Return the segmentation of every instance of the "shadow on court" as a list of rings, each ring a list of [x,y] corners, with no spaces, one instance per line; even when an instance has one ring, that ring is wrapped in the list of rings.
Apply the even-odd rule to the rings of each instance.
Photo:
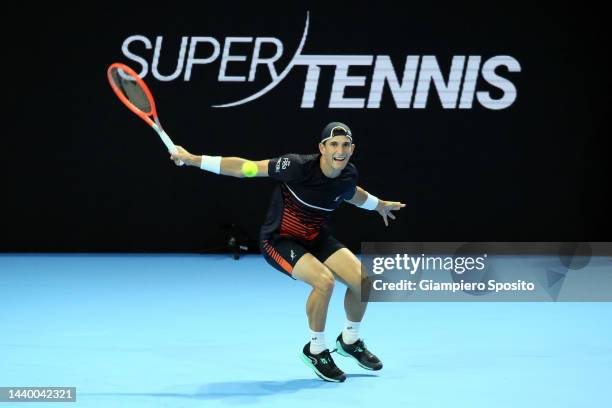
[[[80,395],[95,396],[154,397],[166,398],[209,399],[238,398],[242,400],[247,399],[254,399],[271,395],[290,393],[308,389],[317,389],[334,388],[343,385],[338,383],[327,382],[314,378],[310,379],[297,379],[286,381],[245,381],[213,383],[204,385],[196,393],[174,393],[170,392],[150,393],[80,393]],[[376,375],[370,374],[347,374],[348,379],[352,378],[369,377],[377,377]]]

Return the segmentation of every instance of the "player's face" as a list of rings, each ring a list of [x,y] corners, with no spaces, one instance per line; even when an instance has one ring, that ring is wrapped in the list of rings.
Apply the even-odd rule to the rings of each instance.
[[[342,170],[347,164],[354,150],[354,145],[348,137],[344,136],[336,136],[330,139],[329,139],[323,144],[319,144],[321,154],[326,163],[335,170]]]

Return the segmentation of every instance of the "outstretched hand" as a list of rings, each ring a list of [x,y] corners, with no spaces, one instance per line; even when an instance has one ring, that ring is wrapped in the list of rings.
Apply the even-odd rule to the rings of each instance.
[[[382,217],[386,226],[388,226],[388,218],[395,219],[396,218],[392,211],[397,211],[406,206],[404,203],[398,202],[392,202],[388,201],[380,200],[376,210]]]
[[[190,160],[192,156],[187,150],[182,147],[178,145],[174,146],[179,150],[175,153],[170,153],[170,159],[174,161],[174,162],[177,166],[181,166],[184,163],[190,164]]]

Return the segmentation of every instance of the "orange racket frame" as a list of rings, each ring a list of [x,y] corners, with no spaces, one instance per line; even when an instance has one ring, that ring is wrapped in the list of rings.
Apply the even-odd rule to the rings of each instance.
[[[175,153],[178,151],[176,147],[170,138],[163,129],[159,121],[153,96],[145,82],[142,79],[135,71],[128,66],[122,63],[112,63],[107,70],[107,78],[114,92],[124,105],[148,124],[156,131],[170,152]],[[129,100],[116,85],[113,80],[112,73],[113,69],[119,69],[124,71],[132,77],[133,77],[145,94],[149,102],[151,108],[150,112],[144,112],[134,105]]]

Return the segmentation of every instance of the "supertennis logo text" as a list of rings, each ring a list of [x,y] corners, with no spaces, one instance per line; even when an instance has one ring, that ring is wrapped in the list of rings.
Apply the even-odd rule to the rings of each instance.
[[[521,65],[514,57],[507,55],[498,55],[485,58],[479,55],[456,55],[452,57],[449,72],[443,72],[435,55],[406,55],[403,66],[393,63],[390,55],[303,55],[302,51],[308,35],[309,17],[307,13],[304,30],[296,51],[289,63],[283,69],[277,66],[285,48],[281,40],[274,37],[227,37],[223,40],[208,36],[182,36],[174,70],[169,73],[160,73],[159,62],[164,51],[164,36],[152,38],[141,35],[132,35],[123,40],[122,49],[124,56],[141,67],[135,71],[143,78],[150,74],[158,81],[190,81],[195,67],[219,61],[218,82],[255,82],[257,72],[267,70],[272,81],[258,91],[238,100],[211,105],[218,108],[238,106],[260,98],[278,85],[293,68],[305,67],[305,79],[300,108],[311,108],[315,106],[321,67],[331,67],[334,71],[328,108],[380,109],[386,83],[397,109],[425,109],[427,105],[432,83],[443,109],[472,109],[475,99],[482,107],[492,110],[500,110],[510,107],[517,99],[517,89],[512,81],[496,72],[504,70],[508,73],[521,73]],[[349,74],[351,67],[373,67],[370,76]],[[265,57],[260,54],[264,46],[275,50],[274,55]],[[363,97],[346,97],[347,89],[359,93]],[[244,46],[253,48],[251,52],[244,52]],[[208,51],[206,56],[201,56],[203,47]],[[477,90],[477,84],[488,89]],[[241,68],[243,75],[235,75]],[[233,74],[228,74],[228,65]],[[238,46],[243,51],[235,51]]]

